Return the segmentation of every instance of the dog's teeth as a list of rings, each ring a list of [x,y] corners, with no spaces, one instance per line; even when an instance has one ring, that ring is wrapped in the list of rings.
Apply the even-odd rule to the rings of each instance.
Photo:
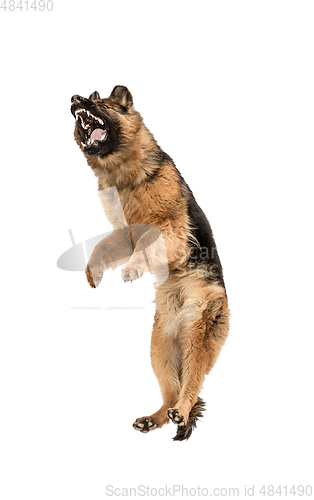
[[[82,127],[85,128],[87,127],[85,125],[83,119],[81,115],[78,115],[79,119],[80,117]]]
[[[107,134],[106,133],[101,136],[101,141],[102,141],[106,138]]]
[[[84,148],[86,147],[86,143],[85,145],[82,141],[81,143]]]

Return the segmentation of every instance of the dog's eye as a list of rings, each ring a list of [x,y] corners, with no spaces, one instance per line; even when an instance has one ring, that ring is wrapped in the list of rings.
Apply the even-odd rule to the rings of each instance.
[[[108,107],[108,106],[104,104],[102,105],[101,106],[101,107],[107,109]]]

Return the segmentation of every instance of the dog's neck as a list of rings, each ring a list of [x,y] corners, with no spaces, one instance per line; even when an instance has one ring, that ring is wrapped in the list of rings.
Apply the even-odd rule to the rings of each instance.
[[[110,187],[116,186],[118,190],[126,188],[135,188],[145,181],[147,177],[153,174],[158,166],[154,160],[154,153],[158,147],[157,143],[153,136],[142,122],[131,144],[126,148],[127,154],[124,154],[122,147],[120,151],[112,153],[104,157],[88,156],[86,155],[88,163],[94,172],[98,180],[99,189],[104,189]]]

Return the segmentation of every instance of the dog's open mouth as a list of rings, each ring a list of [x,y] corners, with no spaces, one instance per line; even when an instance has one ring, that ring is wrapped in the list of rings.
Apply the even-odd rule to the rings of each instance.
[[[81,131],[81,135],[84,136],[84,141],[81,141],[82,146],[85,148],[87,147],[100,145],[100,144],[105,142],[108,136],[108,127],[104,120],[96,116],[86,109],[80,108],[75,111],[75,117],[80,127]]]

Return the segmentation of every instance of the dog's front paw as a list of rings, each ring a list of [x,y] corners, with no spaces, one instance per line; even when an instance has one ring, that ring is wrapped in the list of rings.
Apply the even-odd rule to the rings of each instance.
[[[144,258],[141,254],[137,254],[137,255],[132,257],[123,269],[122,272],[122,279],[126,282],[131,281],[131,282],[141,277],[147,269]]]
[[[141,277],[143,273],[139,266],[127,265],[122,271],[122,279],[126,282],[131,281],[131,282]]]
[[[90,264],[88,263],[85,271],[86,277],[89,284],[92,288],[96,288],[99,284],[100,283],[103,276],[103,271],[98,268],[97,269],[95,268],[91,269]]]

